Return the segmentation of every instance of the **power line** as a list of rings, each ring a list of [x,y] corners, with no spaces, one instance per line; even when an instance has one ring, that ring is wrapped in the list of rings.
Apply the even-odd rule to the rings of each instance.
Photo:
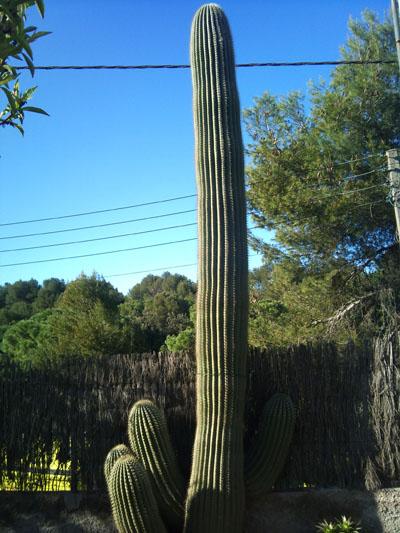
[[[0,240],[21,238],[39,236],[62,233],[73,231],[78,231],[103,227],[106,227],[136,222],[146,221],[160,218],[182,214],[192,213],[198,210],[194,209],[189,209],[191,210],[186,210],[163,214],[150,216],[139,218],[107,223],[71,228],[58,230],[54,230],[43,232],[6,236],[0,237]]]
[[[152,229],[129,233],[119,234],[110,236],[93,238],[81,240],[64,242],[58,243],[52,243],[43,245],[39,245],[23,247],[11,249],[6,249],[0,250],[0,253],[15,252],[31,250],[70,245],[77,244],[106,240],[117,238],[121,238],[131,236],[139,235],[156,232],[187,227],[197,226],[197,222],[182,224],[159,228]],[[254,229],[252,226],[249,230]],[[192,212],[197,210],[191,210]]]
[[[70,256],[46,259],[0,265],[0,268],[15,266],[19,266],[23,265],[44,263],[58,261],[81,258],[112,254],[124,252],[144,249],[167,245],[193,241],[197,240],[197,237],[192,238],[153,244],[136,247],[115,250]],[[354,192],[368,189],[373,188],[378,186],[373,186],[365,188],[351,191],[347,192]],[[297,223],[315,217],[316,215],[299,220],[295,222]],[[250,227],[249,230],[256,229],[265,229],[260,227]],[[358,206],[364,205],[363,203]],[[189,225],[195,225],[194,223]]]
[[[357,178],[361,177],[378,172],[384,170],[388,171],[387,170],[387,167],[383,166],[381,166],[366,172],[361,173],[353,175],[349,175],[341,179],[348,181]]]
[[[370,186],[356,189],[351,189],[353,190],[339,192],[331,194],[324,195],[318,196],[312,199],[310,199],[311,201],[334,197],[351,194],[358,192],[385,186],[387,184],[378,184]]]
[[[10,222],[4,223],[0,223],[0,226],[6,226],[15,225],[38,222],[57,220],[70,218],[83,216],[116,211],[123,210],[152,205],[165,203],[169,202],[183,199],[190,198],[197,196],[196,194],[190,194],[192,195],[187,195],[164,199],[125,206],[121,206],[117,207],[91,211],[70,214],[44,218],[27,220]]]
[[[95,256],[112,254],[121,252],[138,250],[150,248],[172,244],[176,244],[184,242],[194,241],[197,240],[197,236],[193,238],[185,239],[181,240],[158,243],[136,247],[94,253],[71,256],[55,258],[51,258],[42,260],[38,260],[8,264],[0,265],[0,268],[32,264],[42,263],[65,260],[70,259],[82,258]],[[187,224],[191,226],[196,225],[196,222],[191,224]],[[251,230],[256,228],[252,227],[247,229]],[[181,225],[176,227],[182,227]]]
[[[384,158],[385,156],[384,152],[374,152],[376,153],[369,154],[365,156],[359,157],[357,157],[350,159],[342,161],[338,161],[332,162],[331,166],[327,167],[327,166],[312,167],[307,170],[316,171],[324,171],[324,170],[328,171],[332,169],[332,167],[342,166],[356,162],[363,161],[367,159],[378,157]]]
[[[191,223],[176,225],[172,226],[141,231],[130,233],[121,234],[103,237],[93,238],[81,240],[41,245],[24,247],[12,249],[8,249],[0,250],[0,253],[13,252],[23,251],[30,250],[46,248],[70,245],[113,239],[150,233],[180,228],[193,226],[197,225],[196,221],[195,223]]]
[[[106,255],[124,252],[144,249],[181,243],[198,240],[196,237],[192,238],[153,244],[130,248],[127,248],[115,250],[86,254],[72,256],[53,258],[23,262],[0,265],[0,268],[15,266],[19,266],[23,265],[44,263],[72,259],[82,258],[95,256]]]
[[[18,221],[13,221],[4,223],[0,223],[0,227],[15,225],[48,221],[65,219],[103,213],[131,209],[146,206],[165,203],[178,200],[197,197],[197,194],[189,194],[191,195],[186,195],[142,203],[97,210],[88,211],[42,218]],[[384,153],[375,153],[366,156],[334,163],[333,166],[338,166],[378,156],[384,156]],[[366,175],[385,168],[387,167],[382,166],[367,172],[355,175],[350,175],[342,179],[351,179]],[[330,167],[318,167],[312,170],[330,170]],[[43,235],[48,233],[34,233],[22,236],[30,236]],[[88,226],[83,229],[88,229],[94,227],[102,227],[100,226]],[[20,236],[14,237],[0,237],[0,239],[9,238],[16,238]],[[73,231],[71,230],[60,230],[63,231]]]
[[[304,222],[310,221],[312,219],[317,218],[321,215],[313,214],[315,215],[310,215],[306,217],[303,217],[293,221],[284,221],[283,224],[290,224],[294,226]],[[381,199],[377,201],[368,202],[360,204],[357,204],[348,209],[349,212],[365,206],[372,206],[381,203],[386,203],[387,200]],[[255,226],[248,229],[260,229],[265,230],[266,228],[262,226]],[[274,225],[278,225],[283,223],[282,222],[278,222]]]
[[[355,162],[363,161],[363,160],[375,157],[383,157],[386,155],[382,152],[375,152],[377,153],[370,154],[365,156],[352,159],[345,161],[338,162],[334,163],[334,166],[339,166]]]
[[[163,69],[167,70],[190,69],[190,64],[145,64],[141,65],[51,65],[33,66],[34,70],[54,71],[55,70],[152,70],[159,70]],[[236,64],[236,68],[280,67],[294,67],[317,66],[359,65],[363,66],[366,65],[393,64],[397,62],[393,60],[378,60],[340,60],[332,61],[328,60],[318,61],[304,61],[282,62],[260,62],[242,63]],[[12,66],[17,70],[32,70],[32,67],[24,66]]]
[[[107,275],[103,275],[104,278],[107,278],[124,276],[140,274],[148,273],[158,271],[165,271],[170,269],[183,268],[197,266],[197,263],[190,263],[192,264],[175,265],[156,268],[139,271],[124,273],[113,274]]]
[[[346,176],[342,178],[339,178],[343,181],[348,182],[351,180],[366,176],[383,170],[387,171],[387,167],[385,166],[381,166],[368,171],[357,174],[351,174]],[[302,188],[310,189],[314,190],[320,188],[322,184],[314,185],[309,185],[305,183],[302,183]],[[321,178],[321,176],[311,176],[313,177],[308,177],[308,179],[317,179],[317,180]],[[334,185],[338,185],[339,184],[336,180],[334,184]],[[336,194],[340,194],[342,193],[338,193]]]
[[[363,203],[361,204],[357,204],[348,210],[351,211],[352,211],[360,207],[368,206],[370,207],[377,204],[382,203],[386,203],[386,200],[382,199],[376,201]]]
[[[145,221],[177,215],[196,212],[196,208],[190,210],[186,210],[140,218],[126,220],[122,221],[70,228],[58,230],[54,230],[43,232],[37,232],[28,234],[12,235],[0,237],[0,240],[22,238],[49,235],[75,231],[120,225],[134,222]],[[112,238],[116,238],[122,236],[129,236],[146,232],[144,231],[132,233],[120,234],[115,236],[90,239],[45,245],[41,245],[29,247],[23,247],[14,249],[0,250],[0,252],[17,251],[50,247],[96,241],[97,240],[104,240]],[[330,194],[316,197],[315,200],[342,195],[349,194],[381,186],[384,186],[384,184],[373,185],[373,186]],[[175,228],[187,226],[188,224],[171,226]],[[353,176],[351,177],[357,177],[368,173]],[[158,230],[148,230],[147,232],[153,232]]]
[[[132,272],[113,274],[107,275],[103,275],[104,278],[118,277],[148,273],[159,271],[168,271],[169,269],[173,269],[190,267],[197,266],[197,263],[192,263],[190,264],[172,265],[144,270]],[[254,254],[249,254],[248,257],[253,257],[260,254],[256,253]]]

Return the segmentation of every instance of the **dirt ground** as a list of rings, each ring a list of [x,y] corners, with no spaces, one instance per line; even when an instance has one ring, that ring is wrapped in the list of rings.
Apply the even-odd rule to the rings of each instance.
[[[400,533],[400,488],[396,489],[386,489],[374,492],[350,491],[337,489],[309,490],[294,492],[278,492],[269,494],[262,502],[250,504],[246,517],[246,533],[315,533],[315,525],[323,519],[333,519],[342,515],[350,516],[353,520],[360,521],[363,533]],[[106,494],[36,493],[4,493],[0,494],[0,533],[115,533]]]

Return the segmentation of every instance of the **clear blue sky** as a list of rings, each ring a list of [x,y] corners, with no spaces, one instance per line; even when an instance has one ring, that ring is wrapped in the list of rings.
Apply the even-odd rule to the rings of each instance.
[[[28,115],[25,124],[25,138],[9,128],[0,130],[0,223],[112,208],[195,193],[190,70],[142,71],[67,71],[37,72],[33,83],[39,87],[31,104],[47,109],[50,117]],[[153,1],[135,0],[47,0],[45,20],[40,20],[32,9],[29,21],[54,33],[34,44],[35,63],[39,65],[96,64],[139,64],[188,63],[191,16],[202,3],[186,0]],[[301,1],[227,0],[221,4],[230,20],[238,62],[333,60],[339,58],[339,48],[346,40],[349,15],[358,18],[363,9],[370,8],[383,17],[390,4],[389,0],[313,0]],[[70,281],[82,273],[99,272],[124,293],[142,279],[146,273],[115,277],[109,275],[140,271],[162,273],[154,269],[196,262],[196,241],[179,244],[85,258],[0,268],[0,284],[21,279],[58,277]],[[94,242],[15,252],[0,252],[0,265],[114,250],[196,237],[196,227],[190,227]],[[329,67],[237,69],[242,108],[251,107],[253,98],[267,90],[275,94],[286,94],[292,90],[306,91],[308,80],[329,77]],[[195,208],[194,197],[174,202],[63,220],[0,227],[0,236],[4,237],[122,221]],[[0,240],[0,250],[102,237],[195,222],[195,212],[153,220],[35,237]],[[196,267],[169,269],[196,279]],[[33,84],[29,75],[23,75],[20,82],[27,87]],[[258,265],[260,260],[252,256],[250,266]]]

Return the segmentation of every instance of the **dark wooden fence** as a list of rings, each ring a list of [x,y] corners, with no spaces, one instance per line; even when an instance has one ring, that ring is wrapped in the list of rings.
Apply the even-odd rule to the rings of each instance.
[[[12,478],[16,489],[23,490],[41,490],[59,486],[61,478],[74,490],[93,490],[104,488],[102,468],[105,455],[112,446],[121,442],[127,443],[126,428],[128,409],[138,398],[152,398],[164,408],[180,464],[188,473],[195,423],[194,363],[192,354],[148,354],[139,356],[121,355],[82,360],[78,358],[47,369],[24,371],[4,363],[0,365],[0,486],[7,489]],[[249,358],[245,445],[250,447],[263,403],[275,392],[286,392],[292,397],[297,409],[297,422],[289,459],[277,487],[283,489],[307,485],[374,488],[400,485],[400,367],[399,336],[397,332],[389,338],[374,340],[361,346],[325,344],[293,347],[288,350],[251,351]]]

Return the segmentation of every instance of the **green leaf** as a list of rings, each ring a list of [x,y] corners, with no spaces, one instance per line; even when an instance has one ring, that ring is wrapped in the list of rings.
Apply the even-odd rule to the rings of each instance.
[[[24,135],[24,130],[22,126],[16,123],[11,124],[20,132],[23,137]]]
[[[14,112],[17,110],[18,106],[16,102],[15,96],[9,89],[5,87],[1,87],[1,89],[6,96],[10,107],[12,112]]]
[[[8,77],[5,73],[1,73],[3,74],[0,74],[0,85],[8,84],[9,83],[15,79],[15,77],[13,76],[8,75]]]
[[[24,53],[22,53],[23,56],[26,62],[27,66],[28,66],[32,77],[34,76],[35,70],[34,65],[32,61],[28,55]]]
[[[32,96],[36,90],[37,88],[37,86],[35,86],[30,88],[25,91],[24,92],[22,96],[25,101],[28,101]]]
[[[47,112],[40,108],[31,106],[26,106],[22,108],[24,109],[22,110],[27,111],[35,113],[42,114],[48,116],[50,116]]]
[[[30,36],[29,35],[28,42],[30,43],[44,36],[51,34],[53,32],[47,31],[39,31]]]
[[[16,42],[20,45],[21,49],[24,49],[28,55],[32,58],[33,58],[33,53],[28,41],[32,41],[31,37],[23,35],[19,35],[15,36]]]
[[[42,17],[43,19],[45,12],[45,6],[43,0],[36,0],[36,2],[35,2],[40,14]]]

